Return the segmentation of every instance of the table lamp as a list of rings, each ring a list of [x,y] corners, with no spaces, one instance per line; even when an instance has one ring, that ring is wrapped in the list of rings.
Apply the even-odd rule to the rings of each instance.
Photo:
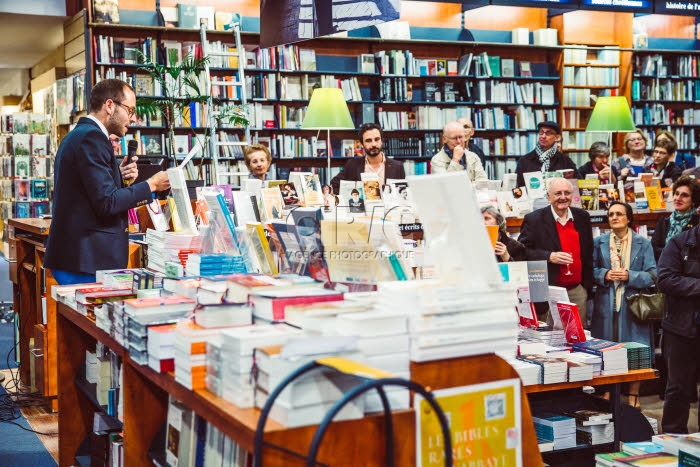
[[[595,131],[608,133],[610,146],[612,151],[612,133],[618,131],[634,131],[636,127],[633,120],[629,105],[625,96],[602,96],[597,98],[594,108],[587,124],[586,131],[591,132]]]
[[[355,129],[346,101],[340,88],[318,88],[313,91],[301,128],[308,129],[326,130],[327,134],[327,177],[326,184],[330,184],[330,170],[332,151],[330,139],[330,130],[344,130]]]

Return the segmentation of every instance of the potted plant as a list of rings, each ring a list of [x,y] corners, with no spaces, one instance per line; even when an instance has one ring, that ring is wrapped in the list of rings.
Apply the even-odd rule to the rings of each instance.
[[[154,62],[146,55],[137,50],[140,65],[137,70],[146,73],[161,87],[162,96],[140,96],[137,100],[137,114],[141,116],[162,117],[168,136],[171,160],[171,164],[175,165],[174,149],[175,145],[175,123],[177,118],[188,114],[191,103],[205,104],[205,117],[199,134],[192,126],[190,129],[193,136],[193,144],[198,144],[201,150],[200,163],[197,170],[198,178],[202,179],[202,164],[208,152],[208,141],[212,136],[208,124],[209,112],[215,112],[217,127],[225,123],[231,126],[247,126],[249,123],[244,106],[225,104],[219,99],[212,98],[213,107],[208,105],[209,100],[204,81],[205,67],[209,62],[209,56],[199,58],[188,52],[179,63],[168,66]]]

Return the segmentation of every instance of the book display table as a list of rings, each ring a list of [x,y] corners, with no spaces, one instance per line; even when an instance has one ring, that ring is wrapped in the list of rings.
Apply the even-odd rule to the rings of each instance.
[[[76,379],[81,374],[86,351],[99,341],[123,358],[123,386],[124,465],[151,465],[149,451],[153,440],[167,419],[168,395],[172,395],[216,427],[249,452],[253,453],[255,433],[260,409],[242,409],[206,390],[192,391],[177,383],[172,374],[158,373],[148,367],[137,364],[116,341],[87,318],[63,303],[57,303],[57,327],[58,351],[62,357],[58,362],[59,446],[59,466],[73,465],[78,448],[92,428],[93,413],[101,409],[77,386]],[[384,421],[382,412],[356,420],[335,422],[330,427],[319,450],[318,461],[332,466],[369,465],[385,465]],[[431,390],[519,377],[514,369],[495,354],[411,364],[411,379]],[[595,378],[590,382],[521,387],[523,465],[538,466],[542,463],[526,394],[541,391],[555,391],[584,385],[613,384],[656,377],[653,370],[639,370],[623,375]],[[305,465],[304,455],[307,451],[317,427],[286,428],[273,421],[268,421],[265,427],[265,441],[294,453],[265,446],[265,466]],[[415,414],[413,410],[393,411],[395,465],[415,465]]]

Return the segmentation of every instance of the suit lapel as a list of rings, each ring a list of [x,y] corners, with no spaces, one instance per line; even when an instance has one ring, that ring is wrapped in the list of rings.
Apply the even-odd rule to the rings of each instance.
[[[632,241],[630,253],[630,263],[628,266],[628,270],[634,262],[638,255],[641,249],[642,242],[642,238],[634,235],[630,230],[630,234],[632,237]]]
[[[554,251],[561,251],[561,245],[557,229],[556,222],[552,214],[551,208],[545,208],[543,222],[546,235],[550,237],[550,243],[556,247]]]

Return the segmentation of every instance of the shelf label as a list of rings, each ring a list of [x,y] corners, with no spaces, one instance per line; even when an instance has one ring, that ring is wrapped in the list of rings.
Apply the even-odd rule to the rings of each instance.
[[[609,10],[612,11],[617,11],[643,13],[652,13],[652,9],[653,3],[649,0],[581,0],[581,7],[603,11]]]
[[[697,16],[700,12],[700,1],[657,1],[653,11],[659,14],[680,15]]]

